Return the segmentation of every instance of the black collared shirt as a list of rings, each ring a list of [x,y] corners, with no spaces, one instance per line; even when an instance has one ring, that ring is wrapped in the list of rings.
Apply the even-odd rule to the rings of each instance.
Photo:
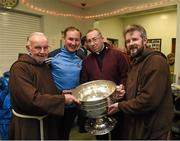
[[[107,48],[105,46],[102,51],[101,51],[97,54],[98,53],[94,53],[96,60],[101,71],[102,69],[103,61],[105,53]]]

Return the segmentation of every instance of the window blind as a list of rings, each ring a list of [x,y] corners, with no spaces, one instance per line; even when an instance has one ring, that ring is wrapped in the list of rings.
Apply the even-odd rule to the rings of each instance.
[[[26,53],[26,49],[25,47],[26,43],[26,39],[29,34],[36,31],[41,31],[41,17],[39,16],[23,13],[18,12],[14,11],[5,11],[1,9],[0,10],[0,75],[4,72],[9,70],[12,64],[17,60],[19,52],[20,53]]]

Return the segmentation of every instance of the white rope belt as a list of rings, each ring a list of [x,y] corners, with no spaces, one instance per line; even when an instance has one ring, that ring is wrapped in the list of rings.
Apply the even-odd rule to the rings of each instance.
[[[20,114],[16,112],[12,109],[13,114],[18,117],[23,118],[36,119],[40,121],[40,136],[41,140],[44,140],[44,133],[43,120],[46,116],[47,118],[47,115],[41,116],[32,116]]]

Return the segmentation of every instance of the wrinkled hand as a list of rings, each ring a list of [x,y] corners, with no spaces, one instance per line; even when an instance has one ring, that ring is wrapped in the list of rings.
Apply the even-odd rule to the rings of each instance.
[[[123,98],[124,98],[125,92],[124,87],[121,83],[119,86],[116,86],[116,90],[114,94],[113,94],[111,98],[112,102],[114,102],[114,103],[118,101]]]
[[[125,88],[123,84],[118,85],[120,86],[116,86],[116,95],[117,99],[120,99],[124,97],[125,93]]]
[[[119,111],[118,107],[118,103],[114,103],[114,104],[108,106],[108,115],[114,114],[115,113]]]
[[[78,104],[80,104],[80,101],[72,95],[70,94],[66,94],[64,95],[65,97],[65,104],[70,104],[74,102]]]

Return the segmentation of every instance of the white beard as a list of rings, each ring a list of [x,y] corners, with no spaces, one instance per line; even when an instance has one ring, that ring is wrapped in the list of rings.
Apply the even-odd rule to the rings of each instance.
[[[37,63],[39,64],[43,64],[44,63],[46,59],[36,59]]]

